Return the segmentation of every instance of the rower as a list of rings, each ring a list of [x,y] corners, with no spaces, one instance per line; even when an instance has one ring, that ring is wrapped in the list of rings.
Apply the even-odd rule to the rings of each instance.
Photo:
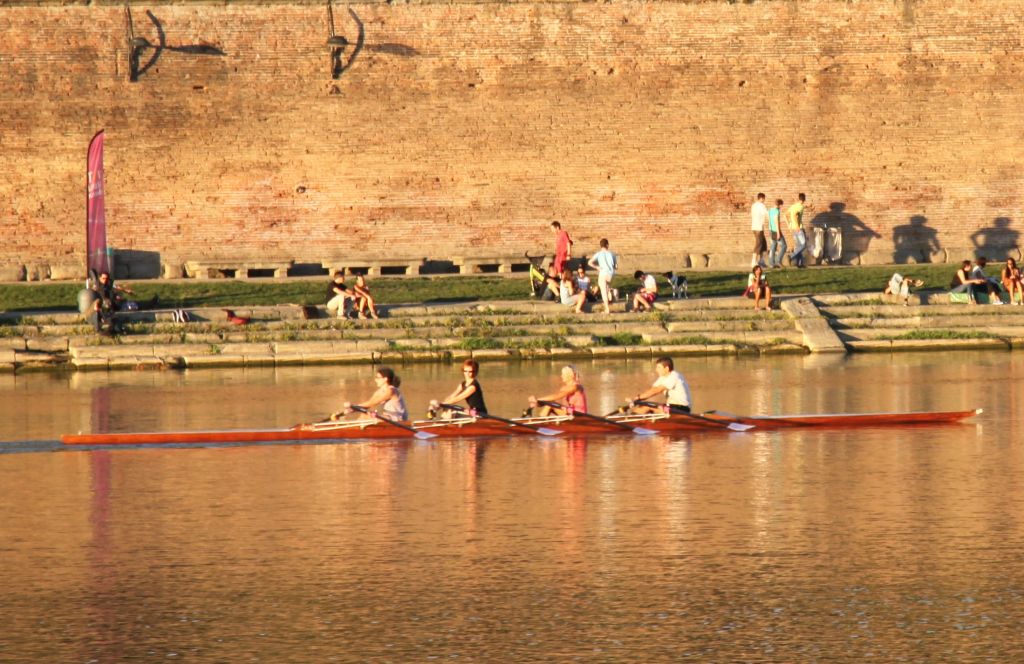
[[[686,413],[691,413],[691,399],[689,386],[682,374],[674,370],[674,364],[672,359],[668,357],[661,357],[656,360],[654,369],[658,377],[651,387],[635,396],[629,403],[631,413],[641,414],[658,411],[654,407],[636,404],[637,401],[644,401],[665,394],[667,404],[671,411]]]
[[[482,389],[477,379],[479,364],[476,360],[466,359],[462,365],[463,380],[440,404],[436,401],[431,402],[429,413],[436,413],[441,404],[455,404],[464,400],[471,412],[481,415],[487,415],[487,410]],[[451,417],[454,409],[445,409],[439,415],[446,419]]]
[[[376,371],[374,378],[377,388],[370,398],[356,405],[365,409],[375,409],[380,407],[380,417],[395,422],[400,422],[408,419],[407,408],[399,388],[401,380],[390,367],[382,367]],[[351,402],[344,402],[342,411],[331,413],[330,420],[336,421],[353,410]]]
[[[583,413],[587,413],[587,401],[584,386],[580,383],[578,371],[571,365],[567,365],[562,368],[560,373],[562,384],[557,392],[539,398],[532,395],[528,398],[530,405],[525,414],[530,414],[538,407],[539,402],[546,401],[552,402],[557,401],[562,402],[562,407],[554,407],[547,405],[540,406],[536,416],[543,417],[551,414],[562,415],[573,411]]]

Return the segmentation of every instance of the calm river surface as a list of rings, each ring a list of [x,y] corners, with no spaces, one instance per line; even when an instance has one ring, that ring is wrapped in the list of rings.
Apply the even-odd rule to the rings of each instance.
[[[1024,353],[936,353],[853,357],[705,358],[680,360],[700,409],[771,413],[986,409],[969,423],[942,427],[572,438],[0,453],[0,661],[118,662],[126,659],[213,661],[827,661],[1020,661],[1024,656],[1024,447],[1022,432]],[[372,388],[370,367],[309,368],[0,376],[0,441],[51,440],[66,432],[287,426],[318,417]],[[527,395],[551,388],[557,363],[485,364],[481,376],[492,412],[514,416]],[[580,362],[594,412],[606,412],[653,379],[650,362]],[[457,365],[399,367],[410,408],[418,416],[430,397],[444,397],[460,378]]]

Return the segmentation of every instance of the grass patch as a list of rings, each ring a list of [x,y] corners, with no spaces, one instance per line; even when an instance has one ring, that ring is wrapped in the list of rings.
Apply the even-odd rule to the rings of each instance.
[[[639,345],[643,344],[643,337],[639,334],[624,332],[619,332],[612,335],[595,337],[598,345],[605,346],[626,346]]]
[[[506,343],[498,339],[486,337],[471,337],[460,340],[456,348],[463,350],[476,350],[503,349],[507,347]]]
[[[539,349],[566,348],[570,348],[571,346],[564,337],[556,333],[542,336],[536,336],[527,341],[515,343],[515,347],[527,349]]]
[[[713,340],[706,336],[702,335],[691,335],[693,336],[677,337],[664,342],[664,345],[713,345],[723,343],[736,343],[734,342],[724,342],[717,340]]]
[[[994,339],[1002,338],[997,335],[980,331],[962,330],[934,329],[932,330],[914,330],[898,335],[880,337],[880,339],[889,340],[939,340],[962,339]]]
[[[269,280],[139,281],[123,281],[135,290],[132,299],[143,301],[159,295],[161,308],[232,307],[290,304],[323,304],[328,278],[322,279]],[[881,293],[893,272],[898,271],[908,277],[923,279],[929,288],[945,288],[956,268],[952,263],[891,266],[850,266],[771,270],[767,278],[779,294],[806,293]],[[488,302],[506,300],[531,301],[526,279],[489,276],[439,277],[423,276],[403,278],[370,278],[370,285],[378,303],[386,305],[399,303]],[[20,282],[0,284],[0,311],[64,311],[76,309],[81,282],[55,283]],[[747,270],[688,272],[690,297],[738,296],[746,286]],[[633,279],[624,275],[615,279],[614,287],[632,292],[637,286]],[[1002,265],[989,266],[989,273],[995,276]],[[498,308],[492,314],[509,313]],[[659,311],[652,318],[659,320]]]

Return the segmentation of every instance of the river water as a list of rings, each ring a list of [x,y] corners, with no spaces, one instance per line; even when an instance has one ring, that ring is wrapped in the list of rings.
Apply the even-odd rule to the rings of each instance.
[[[696,358],[678,362],[693,387],[697,408],[749,413],[986,409],[969,423],[937,427],[572,438],[29,452],[0,453],[0,621],[0,661],[116,662],[128,659],[212,661],[864,661],[1021,661],[1024,652],[1024,442],[1021,435],[1024,355],[1013,353],[938,353],[844,357]],[[372,389],[369,366],[0,376],[0,441],[51,440],[66,432],[286,426],[315,418]],[[485,364],[481,376],[492,412],[517,415],[526,396],[553,387],[557,363]],[[594,412],[606,412],[654,378],[649,361],[580,362]],[[460,378],[457,365],[400,367],[410,408],[419,415],[430,397],[444,397]],[[47,447],[21,442],[0,449]]]

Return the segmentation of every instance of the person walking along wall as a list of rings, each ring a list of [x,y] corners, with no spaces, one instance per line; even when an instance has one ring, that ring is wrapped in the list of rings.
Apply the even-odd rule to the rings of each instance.
[[[768,210],[765,204],[765,193],[758,193],[756,200],[752,205],[751,210],[751,227],[754,238],[754,245],[751,264],[751,268],[757,265],[765,266],[762,256],[768,249],[765,235],[765,231],[768,221]]]
[[[805,267],[804,251],[807,243],[806,238],[806,234],[803,227],[803,219],[806,198],[804,193],[798,194],[798,201],[791,206],[788,211],[788,222],[790,230],[793,232],[794,243],[794,250],[790,257],[790,264],[800,268]]]
[[[609,243],[606,238],[602,238],[599,244],[601,249],[589,260],[589,265],[598,270],[598,284],[601,294],[604,306],[604,314],[610,314],[611,291],[611,286],[617,266],[617,259],[614,253],[609,250]]]

